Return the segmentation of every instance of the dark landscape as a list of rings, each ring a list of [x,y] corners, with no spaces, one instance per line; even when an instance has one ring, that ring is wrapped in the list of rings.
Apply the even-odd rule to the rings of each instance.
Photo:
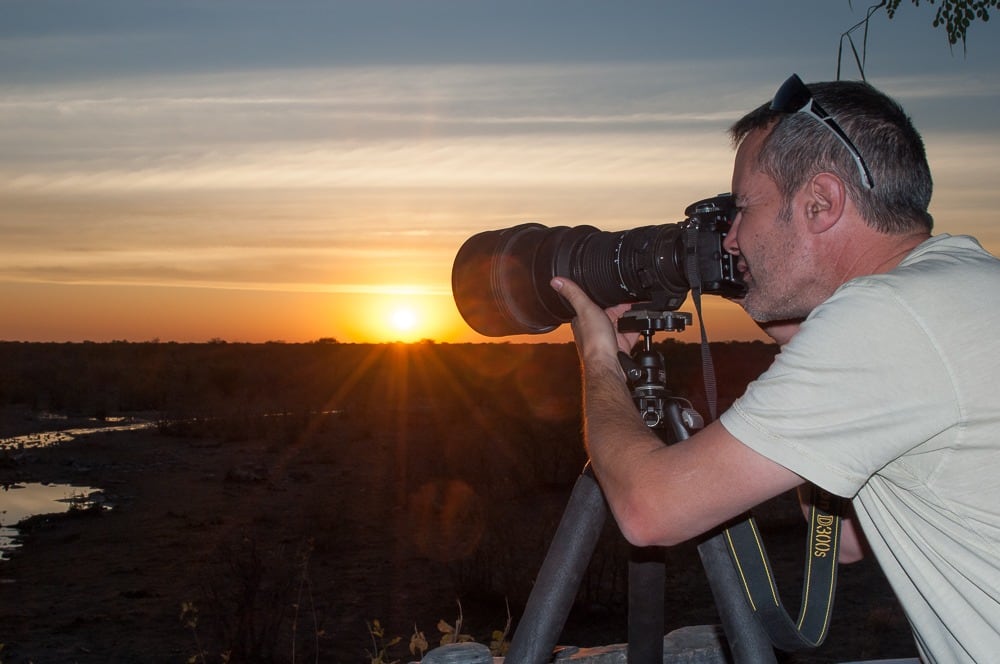
[[[65,514],[36,517],[21,525],[23,544],[0,567],[0,662],[382,662],[419,660],[407,648],[416,629],[433,648],[458,621],[462,632],[487,645],[510,619],[513,631],[575,480],[586,462],[580,440],[580,385],[575,348],[569,344],[342,344],[328,340],[309,344],[0,343],[0,440],[38,432],[150,422],[143,430],[95,433],[46,447],[10,446],[0,452],[0,485],[10,491],[27,482],[55,482],[100,488],[99,502],[84,502]],[[818,663],[914,655],[906,622],[874,560],[842,567],[830,637],[818,650],[781,657],[784,662]],[[619,643],[626,639],[625,544],[610,523],[589,567],[560,643],[587,647]],[[792,496],[782,496],[759,509],[758,516],[789,610],[797,612],[805,544],[805,524]],[[667,549],[666,632],[678,627],[719,622],[693,544]],[[762,343],[713,344],[722,408],[773,360],[774,348]],[[662,344],[672,388],[705,414],[699,346],[670,342]]]

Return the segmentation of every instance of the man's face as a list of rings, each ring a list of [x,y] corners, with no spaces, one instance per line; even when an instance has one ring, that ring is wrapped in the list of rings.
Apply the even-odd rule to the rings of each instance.
[[[802,220],[796,219],[794,200],[790,209],[784,211],[782,196],[775,182],[757,168],[757,157],[767,132],[755,131],[747,136],[737,152],[732,181],[732,190],[738,212],[725,242],[726,250],[739,257],[738,264],[749,288],[741,305],[756,322],[804,318],[811,309],[808,296],[813,274],[801,236]]]

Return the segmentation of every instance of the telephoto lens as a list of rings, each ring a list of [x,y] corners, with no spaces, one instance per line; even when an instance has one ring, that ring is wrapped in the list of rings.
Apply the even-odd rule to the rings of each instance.
[[[721,246],[732,220],[734,209],[731,196],[726,194],[692,204],[685,212],[688,218],[681,222],[607,233],[592,226],[548,227],[532,222],[504,229],[481,232],[467,239],[456,255],[452,273],[453,295],[462,317],[476,331],[487,336],[545,333],[572,319],[574,312],[567,302],[550,287],[553,276],[564,276],[579,284],[595,303],[604,308],[622,303],[651,301],[666,311],[680,307],[695,282],[702,292],[740,298],[746,290],[736,268],[735,259]]]

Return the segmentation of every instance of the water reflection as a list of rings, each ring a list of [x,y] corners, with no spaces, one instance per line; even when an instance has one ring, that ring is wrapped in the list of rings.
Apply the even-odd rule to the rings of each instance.
[[[0,451],[8,450],[38,448],[72,440],[79,437],[100,433],[135,431],[154,428],[156,423],[146,420],[127,418],[109,418],[101,422],[99,426],[59,429],[37,432],[4,438],[0,438]]]
[[[15,483],[0,486],[0,561],[9,557],[7,552],[19,546],[19,534],[16,525],[23,520],[35,515],[64,513],[76,509],[103,507],[103,493],[94,487],[47,483]],[[155,422],[129,417],[109,418],[105,420],[73,421],[84,426],[69,427],[70,420],[62,415],[40,414],[37,419],[44,422],[46,430],[8,437],[0,439],[0,456],[7,454],[14,460],[25,450],[41,448],[98,433],[134,431],[156,427]],[[67,428],[58,428],[61,423]],[[94,426],[85,426],[92,422]]]
[[[101,504],[102,495],[100,491],[91,487],[62,484],[34,483],[3,485],[0,495],[0,560],[7,559],[7,552],[19,546],[17,524],[27,518],[38,515],[63,513],[76,509],[89,509]]]

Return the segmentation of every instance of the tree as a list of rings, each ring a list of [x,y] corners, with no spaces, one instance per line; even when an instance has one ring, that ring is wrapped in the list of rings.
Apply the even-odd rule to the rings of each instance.
[[[988,22],[991,9],[1000,8],[1000,0],[941,0],[933,22],[934,27],[945,27],[949,44],[953,46],[961,41],[964,49],[966,45],[966,36],[968,28],[977,20]],[[893,19],[903,0],[881,0],[869,8],[864,18],[841,35],[837,61],[837,80],[841,79],[841,67],[843,62],[845,41],[849,47],[862,78],[865,79],[865,56],[867,48],[868,30],[871,19],[880,9],[885,8],[888,18]],[[854,39],[853,33],[858,30],[863,30],[862,45],[860,53]],[[922,0],[910,0],[914,6],[919,6]],[[938,0],[927,0],[928,5],[935,5]]]
[[[990,14],[990,10],[1000,8],[1000,0],[942,0],[937,9],[933,23],[934,28],[943,26],[947,34],[949,44],[954,45],[961,41],[965,48],[967,29],[977,20],[988,22]],[[880,4],[885,6],[888,17],[892,20],[902,0],[883,0]],[[920,5],[920,0],[911,0],[915,7]],[[928,5],[935,5],[937,0],[927,0]]]

